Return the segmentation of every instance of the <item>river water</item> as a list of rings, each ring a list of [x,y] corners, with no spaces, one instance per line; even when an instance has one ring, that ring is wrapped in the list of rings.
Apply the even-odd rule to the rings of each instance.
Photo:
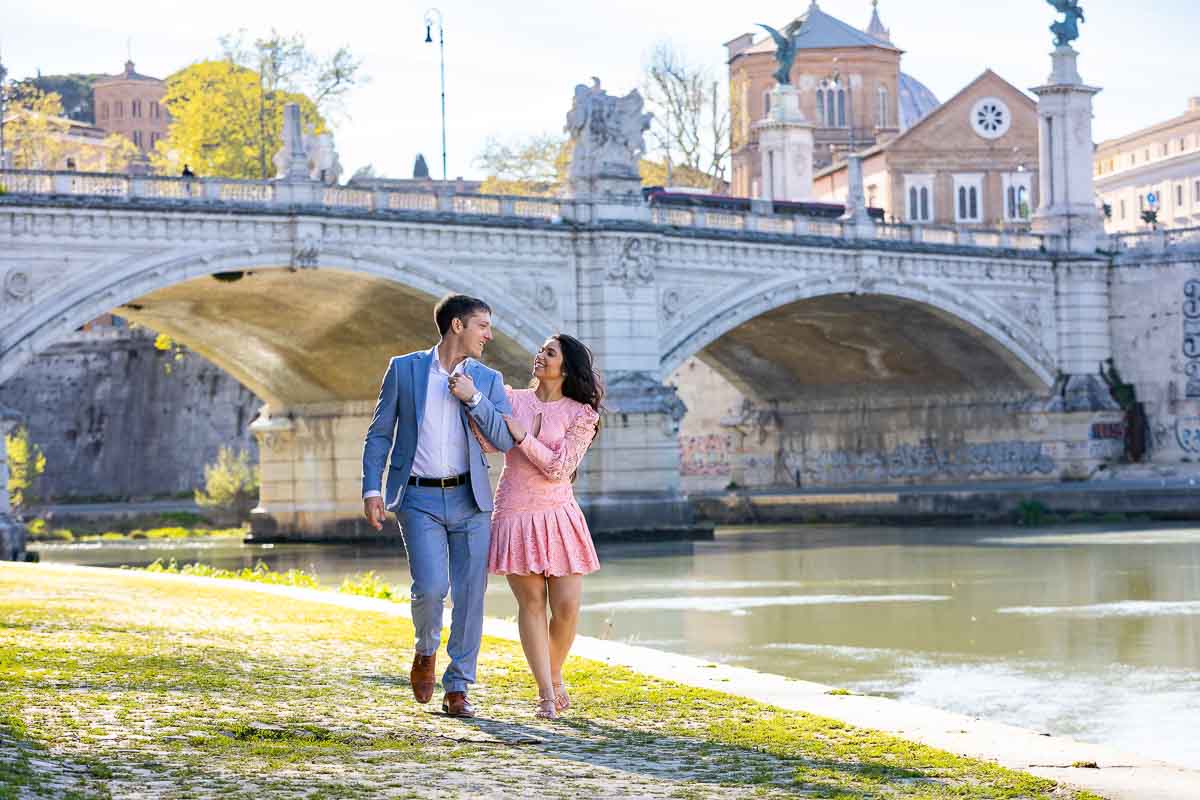
[[[937,707],[1121,748],[1200,769],[1200,528],[1091,525],[1032,532],[1019,528],[914,528],[810,526],[722,529],[709,541],[601,544],[602,570],[586,579],[581,632]],[[402,546],[244,545],[227,541],[197,544],[116,544],[41,547],[42,560],[111,566],[146,564],[160,557],[231,567],[251,566],[260,559],[279,571],[294,567],[316,572],[325,584],[371,568],[395,584],[408,581]],[[516,609],[504,580],[493,577],[486,602],[489,616],[513,616]]]

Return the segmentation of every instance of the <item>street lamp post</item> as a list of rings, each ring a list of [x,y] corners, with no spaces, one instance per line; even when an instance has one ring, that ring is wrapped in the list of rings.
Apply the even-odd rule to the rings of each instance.
[[[436,8],[431,8],[425,12],[424,20],[426,27],[426,34],[425,43],[432,43],[432,27],[436,21],[439,32],[438,42],[439,46],[441,103],[442,153],[443,175],[443,181],[448,182],[446,147],[445,77],[444,58],[444,29],[442,12]]]

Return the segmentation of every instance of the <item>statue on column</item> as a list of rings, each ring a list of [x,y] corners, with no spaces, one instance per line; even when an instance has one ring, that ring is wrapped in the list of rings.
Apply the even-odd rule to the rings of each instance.
[[[1056,11],[1064,15],[1064,19],[1056,22],[1050,26],[1050,30],[1055,36],[1055,47],[1069,46],[1071,42],[1080,37],[1078,23],[1085,22],[1083,11],[1079,4],[1079,0],[1047,0],[1048,3],[1054,7]]]
[[[797,54],[797,49],[793,32],[792,36],[787,36],[771,26],[759,23],[758,27],[765,29],[773,38],[777,46],[775,54],[777,66],[774,76],[778,84],[782,86],[790,85],[790,73]]]
[[[582,84],[575,86],[573,105],[567,115],[565,131],[569,134],[572,146],[569,176],[570,182],[604,194],[616,187],[598,183],[605,180],[634,181],[640,186],[639,161],[645,150],[643,134],[649,127],[653,114],[643,112],[644,101],[636,88],[623,97],[611,97],[601,88],[599,79],[594,77],[591,88]]]

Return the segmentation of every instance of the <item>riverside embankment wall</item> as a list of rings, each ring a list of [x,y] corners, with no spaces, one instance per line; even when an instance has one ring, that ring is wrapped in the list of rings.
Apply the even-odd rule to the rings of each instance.
[[[15,410],[29,430],[31,440],[46,454],[46,468],[34,491],[41,500],[167,496],[186,493],[203,484],[203,466],[214,461],[221,445],[245,449],[257,460],[257,446],[248,428],[262,402],[230,376],[193,352],[156,349],[153,333],[145,329],[107,328],[78,332],[46,350],[11,379],[0,385],[0,404]]]

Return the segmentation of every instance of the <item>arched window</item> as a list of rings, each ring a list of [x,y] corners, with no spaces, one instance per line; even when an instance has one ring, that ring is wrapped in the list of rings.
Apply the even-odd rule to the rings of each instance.
[[[818,122],[822,126],[827,126],[825,110],[825,91],[818,87],[816,94],[816,105]]]
[[[826,93],[826,127],[836,127],[836,91],[830,88]]]
[[[978,190],[975,186],[969,187],[969,218],[973,220],[978,220],[980,217],[979,213]]]
[[[839,88],[837,92],[837,109],[838,127],[846,127],[846,93],[844,89]]]
[[[931,217],[930,216],[929,189],[923,186],[920,191],[920,199],[921,219],[924,221],[929,221]]]
[[[959,219],[968,219],[968,211],[967,188],[961,185],[958,189],[958,203]]]
[[[919,208],[919,195],[917,187],[910,187],[909,194],[909,199],[910,219],[921,219],[918,212]]]
[[[878,88],[878,127],[885,128],[889,126],[888,105],[888,89],[881,84]]]
[[[114,114],[117,119],[122,119],[124,116],[124,109],[122,101],[116,101],[114,105]]]
[[[100,112],[102,120],[107,120],[109,117],[109,104],[106,102],[101,104]]]
[[[160,112],[159,105],[157,101],[151,101],[150,108],[150,114],[152,118],[156,119],[160,118]]]
[[[1014,186],[1009,186],[1006,193],[1006,202],[1008,211],[1007,218],[1014,219],[1018,217],[1017,188]]]

